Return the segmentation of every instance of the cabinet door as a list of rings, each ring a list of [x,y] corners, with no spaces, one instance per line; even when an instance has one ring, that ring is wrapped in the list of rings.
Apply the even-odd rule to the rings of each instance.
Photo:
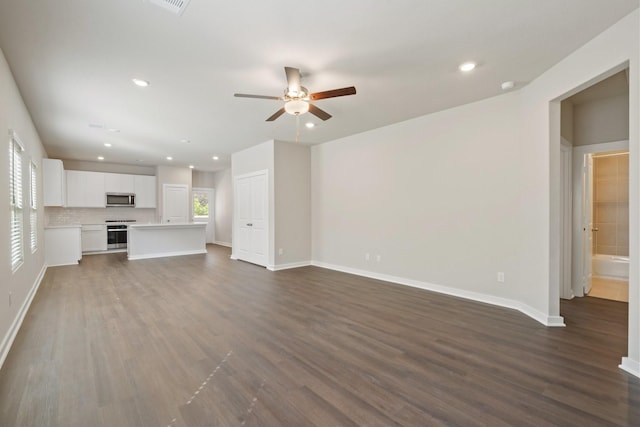
[[[80,171],[66,171],[66,190],[67,194],[66,201],[66,206],[71,207],[84,207],[85,200],[84,199],[84,195],[85,189],[83,179],[83,173]]]
[[[66,171],[67,191],[67,201],[66,206],[71,207],[105,207],[104,173],[95,172],[74,171]]]
[[[136,199],[136,208],[156,208],[156,176],[148,176],[136,175],[134,178],[134,184]]]
[[[53,159],[42,159],[43,193],[43,202],[44,206],[64,206],[65,202],[65,177],[62,160]]]
[[[107,235],[106,226],[96,225],[92,226],[82,226],[82,252],[97,251],[103,251],[107,250]]]
[[[100,207],[104,208],[106,204],[105,183],[104,174],[97,172],[84,172],[85,188],[85,207]]]
[[[135,192],[134,183],[134,175],[123,174],[109,173],[105,173],[105,192],[114,193],[119,193],[130,194]]]

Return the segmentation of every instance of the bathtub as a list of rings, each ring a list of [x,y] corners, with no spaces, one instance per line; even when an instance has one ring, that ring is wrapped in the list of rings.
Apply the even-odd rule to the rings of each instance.
[[[617,256],[602,254],[597,254],[592,257],[592,275],[594,276],[620,280],[628,280],[629,274],[629,257]]]

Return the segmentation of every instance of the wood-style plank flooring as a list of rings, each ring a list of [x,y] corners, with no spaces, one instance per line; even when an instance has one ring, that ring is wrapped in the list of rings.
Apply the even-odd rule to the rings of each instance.
[[[80,266],[49,268],[0,375],[0,426],[13,426],[229,426],[640,426],[640,381],[616,367],[626,352],[627,304],[594,298],[583,298],[561,303],[567,328],[547,328],[518,312],[314,267],[272,272],[251,264],[229,260],[229,249],[210,245],[208,254],[128,262],[125,254],[86,256]]]

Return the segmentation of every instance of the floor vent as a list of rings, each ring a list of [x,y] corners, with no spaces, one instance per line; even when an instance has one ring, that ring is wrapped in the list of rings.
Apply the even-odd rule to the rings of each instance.
[[[149,3],[156,5],[165,9],[173,13],[178,15],[182,15],[184,11],[189,4],[190,0],[145,0]]]

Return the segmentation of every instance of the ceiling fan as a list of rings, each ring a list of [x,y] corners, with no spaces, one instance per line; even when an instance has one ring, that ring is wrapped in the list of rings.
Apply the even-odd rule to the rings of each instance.
[[[311,101],[316,101],[324,99],[357,94],[354,86],[320,92],[310,93],[305,87],[301,86],[301,74],[299,69],[290,67],[285,67],[285,71],[288,85],[284,92],[284,96],[274,96],[243,94],[235,93],[235,97],[266,99],[285,101],[285,105],[265,121],[273,121],[286,112],[290,114],[298,116],[307,112],[312,114],[325,121],[332,117],[330,114],[312,104]]]

